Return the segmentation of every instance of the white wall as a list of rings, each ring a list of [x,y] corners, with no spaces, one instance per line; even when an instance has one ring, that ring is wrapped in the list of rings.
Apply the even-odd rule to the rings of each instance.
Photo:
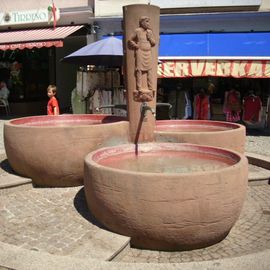
[[[122,16],[122,7],[127,5],[136,4],[148,4],[149,1],[147,0],[136,0],[138,1],[130,0],[95,0],[95,17],[117,16]]]
[[[30,10],[38,8],[46,8],[51,4],[51,0],[1,0],[0,3],[0,11],[3,12],[13,11],[26,10]],[[83,0],[54,0],[55,6],[61,8],[82,7],[86,7],[93,1]]]
[[[268,31],[270,30],[269,22],[270,20],[270,13],[262,12],[258,12],[246,13],[242,12],[238,13],[228,13],[210,14],[201,14],[179,15],[161,15],[160,24],[160,32],[169,33],[182,33],[203,32],[207,32],[211,31],[216,32],[229,32]],[[100,30],[98,30],[99,36],[105,35],[114,32],[121,32],[122,28],[121,23],[122,18],[112,18],[104,19],[101,18],[96,20],[97,24],[100,26]]]
[[[257,6],[261,5],[262,0],[236,0],[238,1],[232,0],[218,0],[220,1],[214,0],[191,0],[193,1],[187,0],[165,0],[167,1],[161,0],[151,0],[150,3],[154,5],[160,6],[160,8],[184,8],[205,7],[224,7],[245,6]]]
[[[251,10],[255,10],[266,11],[270,9],[270,0],[219,0],[221,1],[213,0],[151,0],[139,0],[135,1],[131,0],[95,0],[94,7],[95,5],[95,17],[97,17],[122,16],[122,6],[133,4],[148,4],[148,3],[159,6],[162,9],[169,9],[169,12],[175,13],[171,10],[175,9],[179,10],[184,9],[190,9],[189,13],[190,12],[199,12],[195,10],[197,9],[208,8],[208,12],[211,12],[211,9],[222,12],[225,8],[226,11],[241,10],[241,6],[244,11]]]
[[[260,7],[260,11],[270,11],[270,0],[262,0],[262,5]]]

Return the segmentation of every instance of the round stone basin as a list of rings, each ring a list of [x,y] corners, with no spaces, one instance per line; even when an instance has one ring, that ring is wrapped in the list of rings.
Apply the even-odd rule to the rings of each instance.
[[[135,247],[156,250],[186,250],[204,247],[218,242],[225,238],[239,217],[247,189],[248,169],[248,163],[246,157],[239,153],[225,149],[191,144],[165,143],[147,143],[139,145],[135,155],[135,145],[128,144],[99,149],[87,155],[85,159],[85,174],[84,179],[85,191],[88,207],[91,212],[105,227],[117,233],[131,237],[131,245]]]
[[[244,153],[245,149],[245,141],[246,131],[245,126],[235,123],[218,121],[200,120],[162,120],[156,121],[155,134],[155,140],[158,142],[169,142],[188,143],[213,146],[225,148]]]
[[[83,168],[84,158],[88,153],[101,147],[110,146],[128,142],[129,123],[124,118],[108,115],[94,115],[88,114],[86,115],[33,116],[15,119],[5,122],[4,127],[4,140],[5,148],[8,160],[15,172],[26,177],[32,178],[34,184],[38,186],[47,186],[58,187],[83,185]]]

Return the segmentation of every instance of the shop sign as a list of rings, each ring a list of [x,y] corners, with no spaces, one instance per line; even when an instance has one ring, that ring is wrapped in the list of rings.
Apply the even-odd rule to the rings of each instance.
[[[2,26],[9,25],[7,26],[13,25],[24,24],[43,23],[47,23],[49,19],[49,13],[47,9],[40,9],[36,10],[30,10],[16,11],[4,12],[0,13],[0,25]]]
[[[158,76],[161,78],[186,77],[191,77],[214,76],[224,77],[247,78],[270,78],[270,61],[264,60],[163,60],[158,66]]]

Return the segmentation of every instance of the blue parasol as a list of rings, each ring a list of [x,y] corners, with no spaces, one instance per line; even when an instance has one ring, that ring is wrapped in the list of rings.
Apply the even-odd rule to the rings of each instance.
[[[122,66],[123,58],[123,53],[122,40],[114,37],[109,37],[104,39],[103,39],[85,46],[69,55],[64,57],[61,61],[63,62],[75,64],[86,65],[106,66],[111,67],[117,67]]]

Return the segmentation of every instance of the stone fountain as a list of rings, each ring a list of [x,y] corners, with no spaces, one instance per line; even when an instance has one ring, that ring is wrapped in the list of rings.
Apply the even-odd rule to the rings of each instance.
[[[115,232],[131,237],[131,245],[135,247],[158,250],[185,250],[204,247],[219,242],[227,235],[239,216],[245,196],[247,187],[247,162],[245,157],[238,153],[219,148],[187,144],[165,143],[146,143],[140,145],[136,156],[134,145],[123,145],[100,149],[88,155],[85,160],[85,190],[89,208],[98,220],[106,227]]]
[[[224,148],[236,151],[244,154],[245,150],[245,141],[246,131],[245,126],[237,123],[224,122],[220,121],[206,120],[160,120],[155,122],[156,124],[154,133],[155,137],[155,141],[160,142],[187,143],[205,145]]]
[[[124,7],[124,42],[126,87],[128,92],[128,119],[107,115],[79,115],[37,116],[14,119],[6,122],[4,128],[4,142],[9,163],[17,174],[32,178],[34,186],[64,187],[80,185],[85,184],[85,193],[89,210],[109,230],[131,237],[131,245],[135,247],[158,250],[186,250],[208,246],[222,240],[227,235],[239,216],[247,190],[247,159],[243,156],[245,129],[242,125],[211,121],[155,121],[157,60],[159,37],[159,8],[151,5],[130,5]]]
[[[61,187],[82,185],[84,177],[85,193],[89,210],[109,230],[131,237],[131,244],[135,247],[159,250],[186,250],[208,246],[222,240],[227,235],[239,216],[246,193],[248,165],[247,160],[243,155],[245,131],[242,125],[211,121],[155,121],[157,75],[157,63],[159,36],[159,8],[151,5],[130,5],[124,7],[124,33],[125,77],[128,96],[128,120],[119,117],[106,115],[79,115],[37,116],[14,119],[6,122],[4,128],[4,139],[7,156],[12,167],[18,174],[32,178],[34,185],[39,186]]]
[[[5,122],[4,129],[4,141],[6,153],[10,164],[16,173],[23,176],[31,178],[34,185],[38,186],[61,187],[83,185],[83,162],[84,158],[88,153],[101,147],[110,146],[128,142],[129,125],[125,118],[108,115],[92,115],[88,114],[84,115],[34,116],[15,119]]]
[[[208,246],[218,242],[225,238],[240,215],[247,188],[248,161],[243,154],[243,142],[235,149],[235,145],[230,146],[231,150],[217,147],[177,143],[186,140],[194,127],[197,133],[192,140],[196,143],[208,142],[211,146],[214,136],[208,140],[207,135],[217,132],[224,133],[223,139],[217,141],[217,145],[229,135],[228,130],[238,138],[244,138],[244,129],[240,126],[232,126],[220,123],[209,124],[204,139],[199,141],[199,134],[204,126],[200,121],[188,129],[182,126],[180,132],[178,123],[163,123],[172,129],[172,133],[162,134],[162,123],[155,123],[154,112],[156,101],[156,81],[157,54],[159,38],[159,8],[151,5],[131,5],[123,7],[124,21],[124,37],[125,73],[128,96],[128,111],[131,143],[99,149],[86,156],[84,181],[86,198],[89,210],[105,227],[117,233],[131,237],[131,245],[135,247],[157,250],[186,250]],[[223,144],[218,146],[227,146]]]

